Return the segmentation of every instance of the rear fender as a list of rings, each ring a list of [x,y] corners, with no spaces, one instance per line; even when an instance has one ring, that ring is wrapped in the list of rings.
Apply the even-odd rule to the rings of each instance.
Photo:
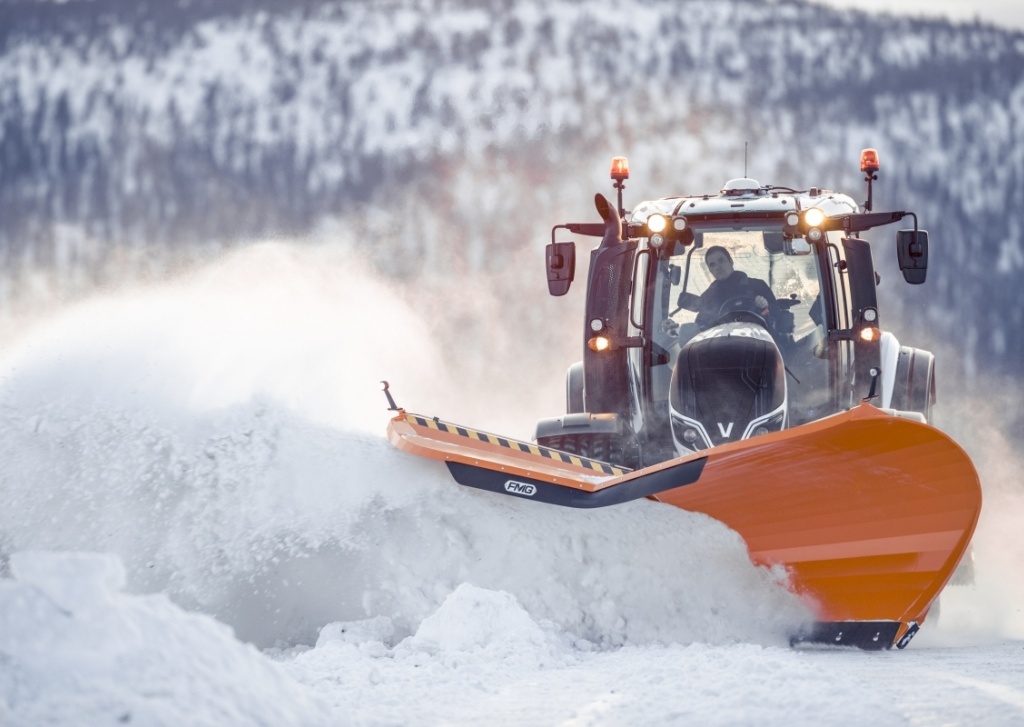
[[[892,400],[896,377],[896,373],[900,350],[899,340],[891,333],[887,331],[882,333],[880,344],[881,372],[881,394],[879,404],[880,408],[891,408]]]
[[[584,377],[583,362],[576,362],[569,367],[566,376],[566,412],[570,414],[586,412],[585,400]]]

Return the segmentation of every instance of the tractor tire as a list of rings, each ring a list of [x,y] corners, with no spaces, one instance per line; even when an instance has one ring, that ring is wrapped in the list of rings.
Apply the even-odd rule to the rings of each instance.
[[[929,424],[932,420],[932,409],[936,401],[935,372],[935,358],[932,353],[924,350],[903,346],[900,350],[896,368],[894,388],[891,404],[892,408],[901,411],[912,411],[921,413]]]

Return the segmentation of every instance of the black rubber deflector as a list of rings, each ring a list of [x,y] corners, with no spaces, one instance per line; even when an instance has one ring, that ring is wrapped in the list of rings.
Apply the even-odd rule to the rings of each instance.
[[[694,483],[699,479],[707,458],[700,458],[637,477],[595,492],[589,492],[530,478],[520,477],[482,467],[455,462],[446,462],[453,477],[459,484],[489,491],[563,506],[579,508],[595,508],[619,504]]]

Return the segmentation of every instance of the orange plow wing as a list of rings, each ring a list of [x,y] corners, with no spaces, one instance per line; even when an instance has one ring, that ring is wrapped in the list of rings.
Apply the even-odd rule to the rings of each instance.
[[[892,416],[866,404],[846,412],[790,430],[730,444],[634,471],[400,411],[388,426],[389,439],[403,451],[445,461],[459,484],[555,504],[576,507],[600,507],[646,497],[714,517],[741,534],[755,564],[786,566],[793,588],[816,608],[819,620],[814,631],[794,639],[881,648],[908,643],[965,552],[980,514],[981,492],[977,474],[967,454],[947,436],[931,426]]]

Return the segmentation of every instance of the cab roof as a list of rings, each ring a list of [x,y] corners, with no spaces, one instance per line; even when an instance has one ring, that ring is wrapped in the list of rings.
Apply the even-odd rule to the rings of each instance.
[[[803,210],[812,207],[819,207],[830,216],[853,213],[861,211],[856,202],[847,195],[817,188],[800,191],[782,187],[765,186],[750,177],[728,180],[717,194],[666,197],[642,202],[635,207],[629,216],[629,222],[644,223],[651,214],[659,213],[670,216],[700,217],[707,216],[719,217],[724,214],[743,216],[747,214],[760,217],[767,213],[783,213],[790,210]]]

